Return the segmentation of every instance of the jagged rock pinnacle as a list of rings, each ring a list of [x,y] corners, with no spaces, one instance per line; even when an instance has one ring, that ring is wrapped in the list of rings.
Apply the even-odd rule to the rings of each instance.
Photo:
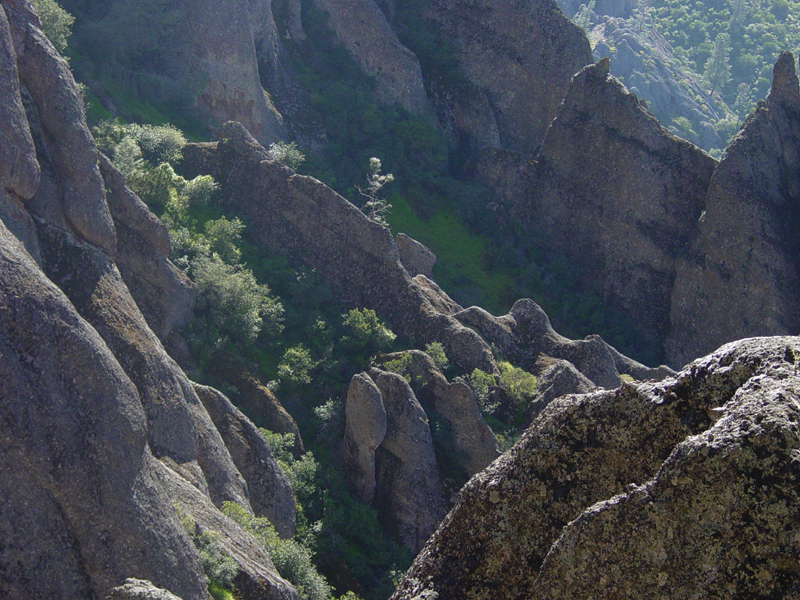
[[[605,75],[609,74],[610,70],[610,58],[605,57],[596,62],[596,67],[599,73],[600,74]]]
[[[788,51],[782,51],[777,61],[773,70],[773,83],[768,98],[768,103],[772,104],[778,102],[790,104],[800,108],[800,89],[797,74],[795,68],[795,60],[793,54]]]

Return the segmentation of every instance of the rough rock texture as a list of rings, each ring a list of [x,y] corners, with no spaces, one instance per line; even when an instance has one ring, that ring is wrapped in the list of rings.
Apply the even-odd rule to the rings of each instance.
[[[421,405],[442,420],[447,433],[444,437],[449,447],[438,450],[453,454],[458,465],[468,478],[488,466],[499,454],[497,441],[492,431],[484,421],[472,390],[466,384],[459,382],[449,383],[429,355],[419,350],[412,350],[407,352],[384,355],[380,358],[383,362],[400,358],[404,354],[410,355],[411,360],[408,370],[411,380],[410,385]]]
[[[114,588],[105,600],[182,600],[173,594],[163,589],[155,587],[150,581],[128,578],[122,586]]]
[[[599,15],[605,15],[617,17],[628,17],[637,6],[636,0],[598,0],[595,5],[594,12]],[[578,0],[557,0],[559,6],[568,17],[573,18],[583,4],[587,4]]]
[[[389,529],[414,555],[419,551],[441,521],[445,513],[443,496],[428,419],[410,387],[401,375],[371,369],[369,375],[381,392],[387,416],[386,435],[376,451],[376,477],[375,504]]]
[[[106,187],[108,204],[116,227],[118,252],[117,265],[126,284],[151,329],[165,342],[173,330],[186,326],[190,322],[196,298],[196,292],[190,280],[166,258],[171,247],[167,228],[125,184],[123,176],[102,153],[99,162]]]
[[[213,388],[193,383],[194,388],[220,434],[237,468],[246,481],[249,494],[250,505],[257,517],[267,517],[282,538],[291,538],[295,532],[295,498],[288,478],[274,458],[267,442],[250,420],[240,411],[220,392]]]
[[[419,62],[416,56],[400,43],[383,13],[374,0],[316,0],[317,4],[330,15],[328,25],[333,28],[338,38],[350,52],[367,75],[374,77],[377,85],[376,94],[382,102],[400,105],[410,113],[433,118],[433,114],[427,99]]]
[[[15,238],[0,223],[0,418],[3,422],[0,437],[0,536],[4,541],[0,554],[0,596],[11,598],[86,598],[95,594],[101,597],[131,575],[146,578],[188,599],[207,598],[199,557],[175,518],[169,500],[153,476],[155,462],[147,446],[147,423],[137,390],[95,329],[80,317],[68,299],[45,276]]]
[[[36,159],[34,147],[21,99],[15,52],[10,29],[4,8],[0,5],[0,179],[1,185],[22,200],[26,200],[33,196],[39,184],[40,169]]]
[[[670,301],[677,257],[688,247],[704,205],[705,196],[716,162],[698,148],[670,134],[608,71],[607,59],[582,70],[575,78],[538,155],[523,216],[526,227],[536,226],[547,232],[546,244],[565,253],[581,274],[581,281],[603,295],[607,303],[633,316],[645,343],[660,347],[668,332]]]
[[[591,61],[591,50],[584,33],[567,19],[552,0],[436,0],[430,5],[429,16],[440,28],[444,39],[453,44],[460,69],[469,85],[466,96],[484,96],[491,108],[484,126],[496,127],[501,145],[507,148],[531,154],[536,151],[567,90],[571,76]],[[458,103],[459,90],[449,90]],[[475,123],[470,117],[467,110],[467,123]],[[483,134],[482,138],[491,139],[491,134]],[[480,106],[471,101],[466,106]],[[445,99],[444,105],[453,101]]]
[[[276,62],[277,29],[263,17],[271,11],[271,0],[242,1],[238,0],[177,0],[162,8],[156,17],[149,6],[114,0],[101,7],[90,7],[76,0],[66,0],[65,7],[78,17],[74,37],[103,68],[103,74],[117,85],[149,99],[155,105],[165,104],[184,105],[213,129],[229,119],[241,121],[264,143],[278,141],[287,135],[283,119],[262,87],[256,43],[262,51],[262,58],[270,57]],[[103,55],[92,54],[94,45],[108,50]]]
[[[488,346],[479,336],[436,308],[401,265],[397,247],[389,230],[369,220],[351,203],[317,180],[296,174],[289,168],[268,159],[267,153],[240,124],[231,122],[224,126],[215,153],[207,146],[188,146],[184,151],[184,161],[188,174],[208,172],[222,185],[222,202],[246,215],[252,224],[247,231],[255,241],[270,251],[289,256],[292,260],[312,268],[330,283],[337,299],[347,306],[374,308],[396,333],[425,342],[440,341],[451,359],[458,367],[469,371],[477,367],[493,373],[497,368]]]
[[[387,414],[380,391],[367,373],[361,373],[353,376],[347,392],[345,429],[343,450],[346,475],[359,500],[368,504],[373,500],[376,486],[375,469],[375,452],[386,436],[387,424]]]
[[[796,492],[800,470],[800,378],[797,373],[800,356],[800,337],[749,339],[727,345],[660,384],[627,384],[614,391],[563,397],[549,404],[514,448],[466,484],[456,505],[409,570],[392,598],[445,598],[686,597],[796,597],[800,575],[792,558],[800,551],[800,504]]]
[[[564,360],[546,360],[547,366],[538,370],[536,394],[529,402],[526,409],[526,423],[530,424],[553,400],[568,394],[581,394],[593,391],[598,388],[568,361]]]
[[[126,254],[119,262],[129,268],[130,282],[164,273],[169,242],[164,228],[128,189],[112,166],[104,164],[111,210],[75,86],[66,64],[48,45],[27,0],[2,0],[0,14],[9,16],[14,49],[7,45],[0,19],[0,66],[17,62],[20,95],[41,178],[38,189],[21,192],[21,171],[0,170],[0,471],[0,598],[104,598],[129,577],[147,580],[187,600],[209,600],[200,556],[179,521],[172,503],[192,492],[212,520],[223,518],[215,506],[228,499],[249,510],[248,489],[217,429],[182,371],[168,355],[146,321],[112,257],[119,227]],[[237,582],[237,594],[244,598],[296,599],[296,592],[276,574],[268,558],[255,554]],[[249,479],[256,483],[269,477],[257,460],[243,460]],[[152,299],[168,315],[179,314],[179,296]],[[25,140],[25,130],[11,121],[10,139]],[[228,547],[240,547],[239,532],[231,530]],[[180,494],[168,494],[168,482],[179,480]],[[14,87],[3,78],[2,94]],[[253,426],[239,419],[242,430]]]
[[[402,376],[372,368],[368,373],[355,374],[348,389],[344,445],[345,471],[359,498],[364,502],[373,502],[381,518],[396,538],[414,554],[418,552],[444,516],[444,501],[428,419],[412,390]]]
[[[583,340],[570,340],[556,333],[543,309],[530,299],[521,299],[514,304],[508,315],[495,317],[479,307],[471,307],[453,315],[461,322],[475,329],[513,363],[537,375],[548,365],[547,359],[562,359],[570,362],[587,379],[594,385],[610,389],[621,385],[620,374],[629,375],[636,379],[661,379],[675,372],[667,367],[649,368],[621,354],[595,334]]]
[[[40,29],[38,19],[29,0],[4,0],[2,4],[8,17],[17,57],[17,65],[20,81],[30,95],[42,133],[42,147],[37,150],[46,154],[58,180],[59,191],[49,202],[59,203],[68,222],[84,239],[113,254],[116,246],[116,234],[105,198],[105,191],[97,164],[97,152],[85,120],[79,93],[68,64],[56,51]]]
[[[265,428],[272,432],[284,434],[289,433],[295,435],[295,443],[294,450],[298,457],[304,450],[303,441],[297,423],[291,415],[283,406],[277,397],[267,386],[262,377],[247,365],[232,357],[221,354],[215,357],[214,366],[210,369],[213,382],[219,385],[226,383],[235,387],[238,393],[235,399],[238,407],[242,409],[257,426]]]
[[[790,53],[782,53],[775,67],[771,93],[766,102],[759,105],[729,146],[714,174],[705,201],[705,211],[698,223],[699,231],[686,258],[679,263],[672,299],[671,332],[667,344],[667,356],[678,365],[721,344],[750,335],[796,334],[800,329],[800,238],[797,233],[800,225],[800,95],[793,57]]]
[[[411,277],[421,274],[430,279],[433,277],[432,271],[437,259],[436,255],[424,245],[403,233],[399,233],[396,238],[396,242],[401,262]]]

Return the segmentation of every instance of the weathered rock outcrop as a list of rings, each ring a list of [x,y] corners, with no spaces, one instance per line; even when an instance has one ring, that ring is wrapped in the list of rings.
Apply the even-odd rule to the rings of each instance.
[[[800,238],[800,95],[793,56],[785,51],[775,66],[772,89],[766,102],[761,102],[729,146],[714,174],[705,201],[705,211],[698,222],[699,231],[689,253],[679,264],[672,298],[671,331],[667,344],[667,355],[673,362],[680,363],[709,350],[718,344],[753,335],[796,334],[800,329]]]
[[[184,151],[184,163],[188,174],[211,173],[222,186],[222,203],[245,215],[253,225],[245,233],[269,251],[290,257],[293,261],[312,268],[331,285],[337,299],[347,306],[374,308],[396,333],[425,342],[440,341],[444,346],[447,354],[458,367],[469,371],[477,367],[490,372],[497,369],[489,347],[480,337],[447,314],[440,312],[402,266],[396,244],[389,230],[371,221],[347,200],[317,180],[297,174],[287,167],[271,160],[266,152],[239,123],[230,122],[223,127],[218,145],[189,145]]]
[[[492,431],[484,422],[473,392],[466,384],[459,382],[450,383],[427,354],[418,350],[382,355],[381,362],[402,359],[405,354],[411,357],[407,372],[411,379],[410,385],[421,405],[431,414],[440,419],[440,426],[445,428],[442,442],[448,446],[437,450],[454,456],[456,464],[467,478],[487,467],[499,454],[497,441]]]
[[[0,171],[0,418],[0,538],[0,596],[14,598],[104,598],[129,577],[142,578],[187,600],[208,600],[207,584],[198,552],[180,523],[172,503],[193,495],[210,519],[224,519],[216,507],[227,499],[250,511],[248,481],[263,501],[268,497],[260,489],[270,477],[281,478],[276,463],[267,464],[265,449],[229,441],[249,480],[243,479],[218,431],[184,373],[166,353],[134,300],[113,258],[119,226],[127,255],[119,259],[133,282],[156,275],[155,288],[163,283],[169,241],[163,226],[126,187],[116,171],[104,162],[110,210],[96,152],[69,69],[45,39],[27,0],[3,0],[0,4],[0,65],[18,64],[17,87],[24,102],[24,128],[9,119],[10,134],[0,141],[21,140],[19,150]],[[243,568],[236,587],[245,597],[296,598],[296,592],[278,576],[268,558],[255,554]],[[160,318],[187,310],[178,296],[154,298],[151,321],[166,331],[176,319]],[[239,529],[223,540],[231,552],[256,541]],[[15,114],[14,86],[2,79],[3,106]],[[223,424],[253,434],[254,428],[241,414]],[[26,138],[35,142],[37,166],[31,166],[24,144]],[[5,14],[9,19],[14,48],[5,43]],[[41,171],[40,185],[29,176]]]
[[[106,600],[182,600],[166,590],[156,587],[150,581],[128,578],[123,585],[113,589]]]
[[[225,443],[236,467],[247,483],[250,505],[257,517],[267,517],[282,538],[290,538],[295,534],[296,518],[295,498],[288,478],[277,463],[266,441],[252,422],[240,411],[222,393],[211,387],[194,384],[194,388]]]
[[[449,121],[455,121],[451,128],[484,140],[484,146],[496,136],[503,147],[531,154],[535,153],[567,90],[571,77],[584,66],[592,62],[590,46],[582,30],[569,21],[552,0],[437,0],[431,3],[428,16],[440,27],[444,39],[453,44],[461,71],[468,84],[463,90],[449,90],[438,99],[436,109],[446,127]],[[487,118],[474,119],[475,112]],[[483,132],[487,128],[498,133]]]
[[[795,597],[800,575],[794,563],[785,559],[800,552],[800,502],[795,492],[800,476],[800,379],[797,375],[800,337],[748,339],[725,346],[660,384],[627,384],[616,390],[562,398],[549,404],[516,446],[468,483],[454,508],[414,562],[392,598],[396,600],[416,598],[470,598],[659,597]]]
[[[42,193],[46,188],[42,185],[30,205],[30,211],[43,216],[57,211],[63,215],[65,226],[73,229],[84,239],[114,255],[116,248],[116,234],[106,201],[103,183],[97,164],[97,151],[87,127],[78,90],[67,63],[55,50],[40,28],[40,23],[29,0],[4,0],[2,4],[7,14],[16,55],[19,79],[30,98],[30,109],[40,130],[37,151],[52,172],[52,177],[58,181],[58,191],[53,194]],[[36,178],[28,175],[27,193]],[[24,127],[17,132],[24,138]]]
[[[704,206],[704,199],[716,162],[698,148],[670,134],[609,72],[607,59],[577,74],[537,156],[526,208],[527,225],[547,230],[547,244],[565,253],[579,268],[581,281],[603,295],[607,303],[628,312],[638,323],[639,333],[646,342],[659,347],[667,335],[672,287],[675,276],[675,261],[688,245]]]
[[[262,50],[262,58],[277,61],[279,39],[274,22],[264,17],[271,16],[271,0],[242,1],[228,0],[223,3],[207,0],[179,0],[155,15],[150,6],[114,1],[93,10],[81,2],[66,0],[65,7],[79,17],[75,29],[76,42],[103,67],[104,74],[114,80],[114,84],[148,99],[156,105],[183,105],[212,128],[230,119],[241,121],[264,143],[278,141],[287,135],[283,119],[262,87],[256,45]]]
[[[589,35],[595,42],[593,53],[598,60],[604,57],[611,58],[611,73],[622,81],[631,92],[647,101],[649,110],[657,117],[662,124],[675,134],[706,150],[725,147],[726,140],[722,139],[714,127],[715,123],[725,116],[712,103],[700,101],[707,96],[707,91],[697,75],[685,68],[675,56],[669,43],[663,38],[655,27],[638,27],[635,19],[626,19],[601,17]],[[601,8],[596,7],[595,11],[600,15],[612,15]]]
[[[394,535],[414,554],[418,552],[444,516],[444,501],[428,419],[412,390],[402,376],[372,368],[369,372],[354,376],[349,389],[346,410],[347,415],[344,448],[347,475],[361,500],[365,502],[374,501],[380,516]]]
[[[403,233],[399,233],[396,238],[396,242],[401,262],[408,273],[412,278],[417,275],[421,274],[428,278],[432,278],[432,271],[437,259],[436,255],[428,248],[424,245]]]
[[[537,375],[550,365],[551,359],[562,359],[568,361],[587,379],[594,385],[610,389],[621,385],[620,375],[625,374],[637,379],[662,379],[675,372],[667,367],[649,368],[622,355],[596,335],[592,335],[583,340],[570,340],[556,333],[543,309],[530,299],[523,299],[516,302],[509,313],[501,317],[495,317],[479,307],[471,307],[454,314],[456,319],[480,332],[483,338],[493,345],[513,363]],[[563,393],[578,392],[578,388]],[[583,380],[575,379],[576,384]]]
[[[433,114],[427,99],[419,62],[416,56],[399,41],[383,13],[374,0],[316,0],[319,6],[329,14],[329,24],[334,30],[338,38],[354,57],[366,74],[375,78],[378,97],[383,103],[400,105],[410,113],[424,116],[433,119]]]

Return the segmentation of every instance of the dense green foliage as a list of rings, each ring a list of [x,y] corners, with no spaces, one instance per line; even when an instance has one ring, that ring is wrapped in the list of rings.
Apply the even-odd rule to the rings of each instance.
[[[711,0],[689,3],[678,0],[652,0],[651,16],[659,31],[671,42],[676,56],[697,73],[706,75],[710,92],[719,91],[724,101],[742,118],[749,114],[754,99],[765,98],[770,87],[772,68],[781,49],[795,51],[800,47],[800,2],[792,0]]]
[[[33,0],[34,7],[41,20],[43,31],[55,48],[62,54],[66,51],[73,24],[75,20],[73,16],[53,0]]]

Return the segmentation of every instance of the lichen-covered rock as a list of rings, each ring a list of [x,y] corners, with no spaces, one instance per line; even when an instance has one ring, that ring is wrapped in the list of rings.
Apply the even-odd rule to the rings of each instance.
[[[428,248],[424,245],[403,233],[399,233],[396,238],[396,242],[401,261],[411,277],[421,274],[430,279],[433,277],[432,271],[437,259],[436,255]]]
[[[168,591],[154,586],[150,581],[128,578],[122,586],[114,588],[105,600],[182,600]]]
[[[526,414],[526,423],[530,424],[553,400],[568,394],[581,394],[594,391],[597,387],[567,360],[545,360],[548,366],[538,371],[536,392],[534,396],[529,402],[525,410]]]
[[[537,149],[565,94],[571,78],[576,72],[592,61],[590,46],[582,30],[569,21],[552,0],[436,0],[430,4],[428,16],[441,30],[444,39],[453,45],[462,72],[469,85],[465,104],[473,109],[481,104],[474,101],[475,96],[483,97],[491,108],[488,112],[489,119],[481,119],[483,126],[496,127],[501,145],[512,150],[533,154]],[[460,90],[452,88],[440,101],[444,104],[458,103]],[[451,112],[458,119],[461,115],[460,109]],[[489,140],[493,136],[489,133],[478,137]],[[469,113],[468,109],[465,121],[472,124]]]
[[[250,505],[256,517],[267,517],[282,538],[290,538],[295,534],[296,518],[295,498],[289,479],[274,458],[268,444],[252,422],[220,392],[212,388],[194,383],[193,387],[219,432],[237,468],[247,483]]]
[[[58,179],[58,193],[48,199],[52,203],[60,203],[67,221],[84,239],[114,255],[116,248],[116,233],[106,201],[103,183],[97,164],[97,150],[87,127],[81,97],[67,62],[59,55],[41,30],[39,21],[29,0],[2,0],[11,28],[20,80],[30,95],[41,130],[41,151],[45,153]]]
[[[729,146],[716,169],[705,199],[705,211],[697,222],[698,234],[685,258],[678,263],[670,313],[671,332],[666,345],[667,356],[676,364],[683,363],[724,343],[747,336],[795,334],[800,330],[800,238],[797,234],[800,221],[800,95],[793,56],[784,51],[776,63],[770,97],[756,108]]]
[[[794,563],[785,559],[800,553],[800,501],[797,496],[800,406],[800,337],[750,339],[727,345],[659,384],[627,384],[616,390],[561,398],[550,403],[516,446],[468,483],[455,506],[408,572],[392,598],[470,598],[661,597],[786,597],[796,591],[800,576]]]
[[[4,8],[0,4],[0,187],[7,189],[22,200],[27,200],[33,196],[39,184],[40,170],[20,94],[19,79],[16,61],[16,54],[11,36],[11,32]]]
[[[398,334],[415,338],[421,342],[441,341],[453,363],[466,372],[478,368],[495,373],[497,368],[489,346],[475,333],[447,314],[439,311],[401,265],[396,243],[389,230],[370,220],[352,204],[316,179],[298,175],[287,167],[270,159],[267,153],[240,124],[231,122],[223,127],[214,157],[209,156],[210,148],[189,146],[184,150],[185,162],[193,174],[199,165],[208,168],[222,187],[222,203],[245,214],[252,224],[245,234],[268,250],[289,257],[292,261],[314,269],[331,287],[337,299],[346,306],[373,308]]]

